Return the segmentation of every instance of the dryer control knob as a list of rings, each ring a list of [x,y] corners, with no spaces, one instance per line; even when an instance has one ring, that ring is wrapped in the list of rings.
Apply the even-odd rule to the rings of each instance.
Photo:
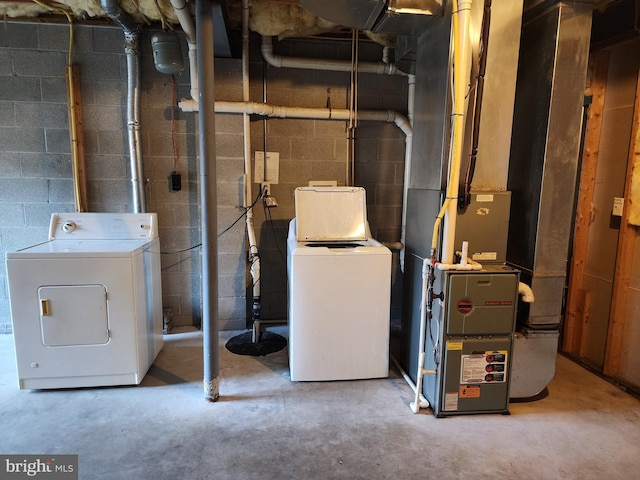
[[[66,221],[62,226],[62,231],[66,233],[72,233],[77,227],[77,225],[72,221]]]

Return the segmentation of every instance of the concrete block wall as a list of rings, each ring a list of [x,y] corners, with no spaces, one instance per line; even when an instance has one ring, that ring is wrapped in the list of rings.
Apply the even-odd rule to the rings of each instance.
[[[74,210],[65,76],[69,30],[67,26],[16,22],[4,22],[0,30],[0,254],[46,240],[51,212]],[[163,306],[172,310],[174,325],[199,325],[201,321],[200,290],[200,238],[198,197],[197,114],[176,112],[177,162],[175,166],[172,140],[173,84],[170,76],[157,72],[153,65],[150,44],[151,30],[140,35],[141,67],[141,129],[147,211],[158,213],[162,260]],[[99,212],[131,212],[131,192],[126,118],[127,72],[123,34],[119,28],[75,26],[74,61],[80,68],[89,210]],[[239,117],[221,116],[216,118],[220,230],[231,223],[242,213],[239,198],[243,170],[242,129]],[[243,328],[245,322],[245,242],[242,222],[220,239],[219,265],[221,329]],[[216,69],[222,72],[215,93],[226,99],[240,95],[240,60],[216,59]],[[3,260],[0,270],[0,332],[11,332],[5,264]],[[189,95],[188,68],[175,76],[179,99]],[[169,193],[167,177],[175,168],[182,174],[182,191]]]
[[[10,22],[0,27],[0,254],[45,240],[51,212],[74,210],[64,72],[68,34],[67,26]],[[150,31],[141,34],[142,108],[141,130],[147,210],[158,213],[162,260],[163,307],[173,310],[174,325],[199,325],[201,320],[201,289],[197,141],[197,115],[172,109],[173,87],[171,77],[154,70],[150,47]],[[254,213],[262,263],[263,318],[286,318],[286,236],[289,220],[294,216],[293,189],[314,180],[334,180],[344,186],[348,147],[345,122],[318,120],[268,119],[251,116],[252,152],[266,150],[280,153],[280,182],[271,188],[280,206],[267,212],[258,201]],[[131,211],[126,122],[126,66],[122,34],[119,28],[76,26],[74,62],[80,64],[90,211]],[[404,157],[404,135],[392,124],[361,121],[356,132],[356,184],[367,188],[368,213],[373,235],[381,241],[399,241]],[[346,108],[349,91],[349,73],[267,68],[259,53],[259,38],[251,38],[251,100],[288,106],[327,107],[327,97],[335,108]],[[247,272],[247,247],[243,220],[218,238],[219,310],[222,330],[248,326],[247,299],[251,279]],[[242,215],[243,147],[242,115],[216,114],[216,136],[218,195],[218,231],[222,231]],[[359,108],[406,111],[406,77],[359,74]],[[277,54],[350,59],[349,40],[289,40],[275,44]],[[216,100],[242,100],[240,59],[215,59]],[[0,269],[0,332],[11,331],[4,261]],[[380,61],[383,47],[364,41],[360,48],[360,60]],[[175,76],[179,99],[189,95],[188,69]],[[182,191],[168,192],[167,177],[174,168],[182,174]],[[172,116],[176,114],[177,166],[173,155]]]
[[[295,215],[294,191],[297,186],[307,186],[310,180],[336,180],[338,185],[345,185],[348,152],[347,121],[297,119],[257,118],[252,121],[252,152],[261,151],[278,152],[280,160],[280,183],[270,186],[279,206],[266,211],[259,203],[254,209],[255,223],[261,257],[262,317],[272,319],[284,319],[287,315],[286,241],[289,222]],[[382,122],[360,121],[356,130],[355,161],[355,185],[366,187],[368,216],[373,236],[379,240],[392,242],[400,240],[404,162],[404,135],[395,125]],[[257,53],[254,53],[251,64],[252,90],[252,101],[261,101],[266,97],[266,103],[286,106],[326,108],[329,103],[334,108],[347,108],[350,91],[350,73],[278,68],[265,65]],[[407,78],[402,76],[359,74],[359,109],[376,110],[394,110],[406,115],[407,107]],[[274,43],[274,52],[279,55],[331,59],[350,60],[351,49],[350,40],[319,40],[297,39]],[[382,46],[366,41],[360,44],[360,61],[382,61]],[[259,52],[258,43],[251,52]],[[258,192],[259,184],[254,184],[254,192]]]

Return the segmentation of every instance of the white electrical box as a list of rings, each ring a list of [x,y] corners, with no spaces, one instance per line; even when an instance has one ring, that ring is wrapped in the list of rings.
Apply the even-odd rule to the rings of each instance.
[[[625,198],[615,197],[614,198],[612,210],[612,215],[621,217],[623,215],[624,199]]]
[[[254,182],[264,184],[279,184],[279,152],[271,152],[255,151],[255,177]]]

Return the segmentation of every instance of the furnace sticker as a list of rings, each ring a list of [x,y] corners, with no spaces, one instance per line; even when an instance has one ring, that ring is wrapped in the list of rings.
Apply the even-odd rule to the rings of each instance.
[[[461,385],[460,388],[459,398],[480,398],[481,394],[481,388],[476,385]]]
[[[476,353],[468,355],[462,355],[461,360],[461,373],[460,384],[504,383],[506,380],[507,350],[501,350],[499,351],[489,351],[481,353]]]

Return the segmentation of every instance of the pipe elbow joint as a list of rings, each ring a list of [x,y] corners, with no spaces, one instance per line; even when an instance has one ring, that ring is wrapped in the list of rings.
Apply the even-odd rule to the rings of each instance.
[[[534,303],[535,299],[534,294],[530,286],[522,282],[519,282],[519,287],[518,292],[521,297],[522,301],[526,303]]]
[[[198,110],[198,101],[193,99],[194,98],[185,98],[180,101],[178,105],[180,109],[184,112],[197,112]]]
[[[263,36],[261,46],[261,52],[264,59],[269,65],[279,68],[282,66],[282,58],[275,55],[274,54],[273,50],[272,37]]]

